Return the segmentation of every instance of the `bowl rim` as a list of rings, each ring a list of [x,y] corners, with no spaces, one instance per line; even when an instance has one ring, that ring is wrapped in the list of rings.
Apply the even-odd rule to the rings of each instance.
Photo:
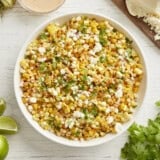
[[[112,18],[109,17],[102,14],[90,12],[73,12],[71,13],[65,14],[57,16],[50,18],[37,27],[32,32],[27,39],[21,48],[16,61],[14,72],[14,77],[13,81],[14,85],[14,89],[16,100],[21,111],[23,115],[30,125],[39,133],[48,139],[55,142],[66,146],[73,147],[90,147],[99,145],[110,141],[121,135],[123,133],[129,128],[134,121],[140,109],[143,105],[146,95],[148,80],[147,70],[146,61],[141,48],[138,41],[132,34],[132,33],[121,24]],[[111,136],[111,138],[107,138],[108,134],[106,136],[87,141],[79,141],[69,140],[66,138],[61,137],[57,136],[53,133],[49,133],[45,130],[40,127],[37,122],[36,122],[28,116],[31,115],[27,110],[25,106],[22,102],[20,94],[20,90],[19,83],[17,83],[18,78],[19,74],[19,67],[20,69],[19,63],[21,59],[24,55],[27,47],[30,42],[50,23],[62,18],[68,17],[67,21],[72,17],[77,16],[81,16],[83,15],[96,18],[101,19],[99,18],[104,19],[109,21],[109,23],[116,25],[117,29],[118,30],[119,30],[125,35],[133,40],[133,42],[136,46],[136,50],[140,51],[139,52],[139,55],[143,64],[143,68],[144,72],[143,78],[145,82],[143,89],[143,94],[142,99],[139,106],[136,109],[137,114],[132,114],[132,118],[126,124],[127,126],[118,133]]]

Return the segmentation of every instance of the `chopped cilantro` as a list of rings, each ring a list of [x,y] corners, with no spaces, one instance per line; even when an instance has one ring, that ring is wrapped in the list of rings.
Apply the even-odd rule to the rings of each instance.
[[[80,134],[80,131],[79,130],[75,132],[74,133],[74,134],[77,138]]]
[[[85,83],[88,79],[88,76],[86,74],[84,75],[83,75],[82,79]]]
[[[95,89],[91,94],[91,98],[93,98],[97,96],[97,91]]]
[[[132,55],[132,49],[130,48],[129,47],[126,51],[127,55],[127,60],[129,60],[133,58]]]
[[[102,46],[106,46],[107,42],[106,35],[107,35],[106,30],[106,28],[102,28],[100,29],[99,38],[100,42]]]
[[[55,58],[56,62],[61,62],[62,58],[57,56]]]
[[[73,85],[74,83],[75,85],[75,81],[71,80],[72,81],[66,82],[66,85],[64,86],[64,90],[67,94],[70,90],[70,89]]]
[[[94,105],[91,110],[91,114],[96,117],[98,114],[98,109],[96,105]]]
[[[47,68],[46,63],[41,63],[39,67],[40,72],[45,72],[46,70],[46,66]]]
[[[61,77],[58,77],[58,84],[61,85],[65,84],[65,80]]]
[[[61,125],[62,125],[61,121],[56,119],[53,117],[49,118],[47,121],[48,125],[50,125],[50,126],[55,128],[55,129],[59,131],[61,129]]]
[[[39,78],[40,89],[42,90],[46,90],[47,88],[47,86],[44,81],[42,77]]]
[[[84,114],[85,115],[85,119],[88,119],[88,112],[87,108],[83,108],[82,111]]]
[[[105,46],[107,44],[107,40],[102,36],[99,36],[99,39],[102,46]]]
[[[40,34],[39,38],[42,39],[46,39],[47,38],[47,34],[46,36],[45,32],[44,32]]]
[[[99,59],[100,62],[102,63],[107,62],[107,57],[105,56],[101,56]]]
[[[57,63],[55,59],[53,59],[52,62],[52,68],[55,69],[57,68]]]
[[[79,88],[81,90],[85,90],[85,85],[83,84],[81,84]]]
[[[79,27],[79,31],[84,34],[87,33],[87,27],[83,22]]]

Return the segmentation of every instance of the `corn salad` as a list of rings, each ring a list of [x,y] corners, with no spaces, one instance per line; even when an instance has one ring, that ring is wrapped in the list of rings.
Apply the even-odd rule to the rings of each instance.
[[[20,63],[20,75],[21,81],[20,86],[22,90],[22,100],[35,121],[43,128],[57,135],[73,140],[88,140],[104,136],[109,133],[116,133],[121,129],[121,125],[129,120],[137,104],[137,95],[143,74],[143,67],[138,54],[132,46],[132,41],[116,29],[107,21],[100,21],[84,16],[78,16],[71,19],[63,25],[52,23],[47,26],[39,35],[36,39],[31,42],[26,50],[25,56]]]

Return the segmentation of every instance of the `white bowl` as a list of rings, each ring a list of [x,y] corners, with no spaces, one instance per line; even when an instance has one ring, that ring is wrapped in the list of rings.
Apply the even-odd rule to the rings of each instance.
[[[114,20],[105,16],[99,14],[85,13],[71,13],[73,14],[69,14],[61,16],[56,17],[49,20],[38,27],[30,36],[23,46],[18,57],[15,68],[14,75],[14,87],[16,98],[18,102],[19,107],[22,112],[24,116],[33,128],[39,132],[41,134],[51,140],[58,143],[69,146],[76,147],[86,147],[98,145],[111,140],[115,138],[128,129],[129,127],[133,122],[139,109],[142,104],[145,95],[147,83],[146,65],[145,64],[143,55],[141,50],[137,41],[129,31],[120,24]],[[36,121],[33,120],[31,115],[27,110],[21,99],[22,92],[19,86],[20,84],[20,77],[19,70],[20,68],[19,63],[22,58],[23,58],[27,47],[30,42],[38,36],[38,35],[46,26],[47,25],[52,22],[57,22],[60,24],[62,24],[70,19],[72,17],[77,16],[79,15],[84,15],[92,18],[96,18],[98,20],[108,20],[115,28],[123,33],[129,38],[133,41],[133,46],[137,51],[141,57],[141,61],[143,65],[144,74],[143,77],[138,95],[138,107],[136,108],[134,113],[130,121],[121,126],[123,127],[122,128],[120,132],[116,134],[107,134],[106,136],[99,138],[87,141],[77,141],[69,140],[65,138],[57,136],[54,134],[41,128]]]

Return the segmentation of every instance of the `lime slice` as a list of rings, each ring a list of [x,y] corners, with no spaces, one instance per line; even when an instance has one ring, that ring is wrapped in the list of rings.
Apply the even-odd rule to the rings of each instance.
[[[4,160],[8,153],[9,149],[8,141],[7,140],[4,136],[0,135],[0,160]]]
[[[6,103],[4,99],[2,98],[0,98],[0,116],[3,114],[6,108]]]
[[[6,116],[1,116],[0,119],[0,134],[13,134],[17,132],[18,130],[17,124],[15,120],[13,118]]]

